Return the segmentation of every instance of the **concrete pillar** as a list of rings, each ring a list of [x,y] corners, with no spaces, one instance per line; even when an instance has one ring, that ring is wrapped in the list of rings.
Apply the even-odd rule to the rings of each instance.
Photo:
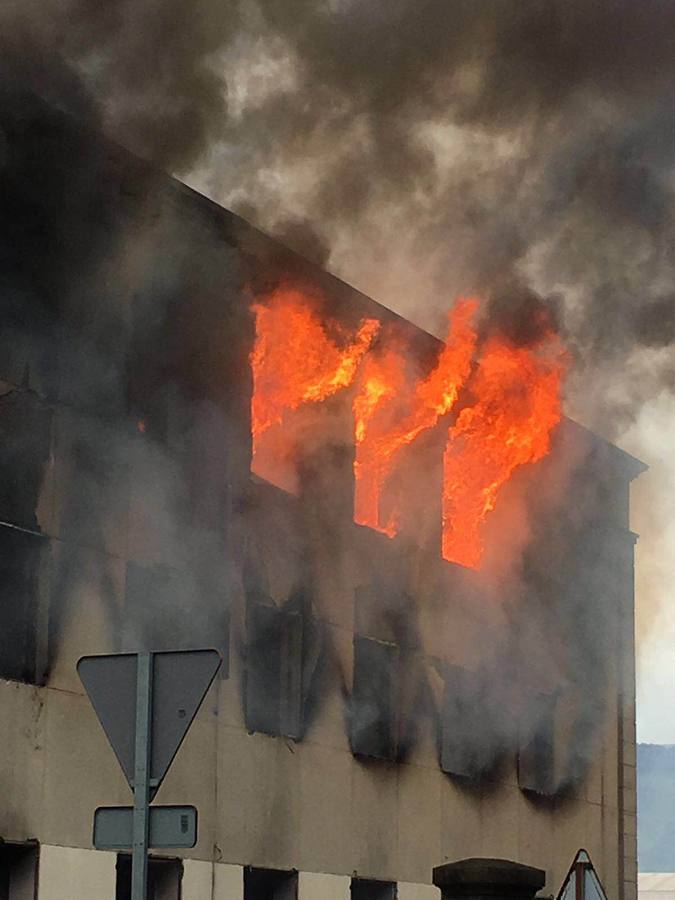
[[[181,888],[181,900],[213,900],[213,886],[214,876],[213,869],[214,863],[200,860],[184,859],[183,864],[183,874]]]
[[[350,885],[351,881],[349,877],[329,874],[298,872],[298,900],[350,900]]]
[[[214,863],[214,881],[213,900],[243,900],[244,892],[243,867],[238,865],[221,863]]]
[[[441,900],[438,888],[432,885],[400,882],[397,885],[397,900]]]
[[[509,860],[482,858],[472,858],[439,866],[433,869],[433,883],[441,890],[442,900],[522,900],[533,900],[535,894],[545,885],[545,872],[540,869],[520,864]]]
[[[115,896],[116,873],[116,853],[84,849],[42,845],[40,849],[39,872],[39,900],[75,900],[75,898],[111,898]]]

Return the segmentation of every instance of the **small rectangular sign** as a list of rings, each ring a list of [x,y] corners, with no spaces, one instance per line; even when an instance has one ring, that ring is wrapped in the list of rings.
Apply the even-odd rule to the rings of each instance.
[[[156,849],[193,848],[197,841],[197,809],[193,806],[150,806],[149,811],[149,848]],[[133,831],[133,807],[100,807],[95,811],[93,842],[95,848],[101,850],[125,850],[131,848]]]

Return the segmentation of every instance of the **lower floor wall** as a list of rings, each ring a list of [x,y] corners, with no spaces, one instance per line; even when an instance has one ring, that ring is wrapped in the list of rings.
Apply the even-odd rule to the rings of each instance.
[[[116,854],[92,850],[41,845],[39,851],[38,889],[37,894],[38,900],[65,900],[69,898],[114,898],[116,881]]]
[[[240,713],[241,679],[219,681],[194,722],[161,790],[163,804],[193,803],[199,810],[199,840],[189,856],[208,865],[210,861],[275,870],[330,873],[408,884],[429,884],[433,867],[448,861],[472,857],[505,858],[546,870],[545,895],[555,897],[579,848],[587,851],[611,900],[635,900],[635,846],[634,723],[623,726],[624,752],[619,764],[616,715],[608,716],[604,736],[581,792],[557,802],[538,802],[519,788],[514,759],[495,780],[482,786],[465,784],[440,772],[431,728],[421,729],[416,753],[403,763],[355,759],[345,739],[342,701],[338,696],[325,717],[316,720],[311,738],[300,742],[244,731]],[[63,682],[63,688],[37,688],[0,679],[0,734],[8,737],[0,757],[0,837],[9,842],[39,844],[43,847],[91,848],[92,813],[98,804],[129,804],[129,788],[87,697],[77,692],[75,681]],[[58,883],[46,851],[44,862],[47,889]],[[183,870],[187,892],[193,868],[192,862]],[[217,867],[210,877],[215,884],[225,870]],[[113,853],[109,877],[118,876]],[[88,897],[105,896],[91,889]],[[345,631],[347,647],[353,636]]]
[[[40,845],[37,900],[116,900],[117,853],[85,849]],[[236,865],[184,859],[179,900],[244,900],[244,867]],[[347,876],[318,873],[298,872],[298,900],[350,900],[351,879]],[[397,886],[397,900],[439,900],[440,892],[434,886],[399,882]]]

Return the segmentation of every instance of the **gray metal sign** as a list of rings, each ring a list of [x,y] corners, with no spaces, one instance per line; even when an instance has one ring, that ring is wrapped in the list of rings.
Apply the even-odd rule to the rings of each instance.
[[[131,900],[147,900],[147,853],[150,836],[150,803],[161,783],[221,664],[221,656],[217,651],[207,649],[153,653],[145,651],[137,653],[82,657],[77,666],[80,678],[134,793],[131,842],[132,856]]]
[[[150,757],[150,797],[153,798],[169,768],[221,663],[221,656],[215,649],[153,653],[151,678],[152,690],[151,742]],[[132,790],[134,784],[138,654],[131,653],[81,657],[77,665],[78,673],[105,732]]]
[[[197,841],[197,809],[193,806],[150,806],[149,811],[149,830],[148,845],[150,849],[193,848]],[[133,843],[133,807],[100,807],[95,811],[93,840],[94,848],[101,850],[123,850],[131,848]]]

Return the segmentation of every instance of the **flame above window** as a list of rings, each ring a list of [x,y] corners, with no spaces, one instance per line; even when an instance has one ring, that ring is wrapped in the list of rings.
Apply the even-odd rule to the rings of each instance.
[[[251,360],[253,376],[252,419],[253,471],[277,483],[271,464],[293,453],[293,440],[284,440],[294,413],[351,388],[354,444],[355,521],[394,537],[399,531],[399,510],[395,507],[382,514],[382,496],[402,450],[431,429],[446,428],[443,464],[442,549],[444,559],[477,569],[483,555],[482,530],[486,518],[495,507],[502,487],[518,467],[538,461],[549,452],[551,433],[562,417],[561,390],[566,367],[566,355],[557,334],[548,330],[530,347],[515,346],[505,337],[494,335],[479,345],[476,323],[478,300],[458,300],[450,314],[447,338],[434,367],[426,377],[411,377],[407,349],[391,339],[378,320],[366,317],[351,332],[333,320],[322,319],[313,300],[297,289],[282,287],[255,303],[256,335]]]

